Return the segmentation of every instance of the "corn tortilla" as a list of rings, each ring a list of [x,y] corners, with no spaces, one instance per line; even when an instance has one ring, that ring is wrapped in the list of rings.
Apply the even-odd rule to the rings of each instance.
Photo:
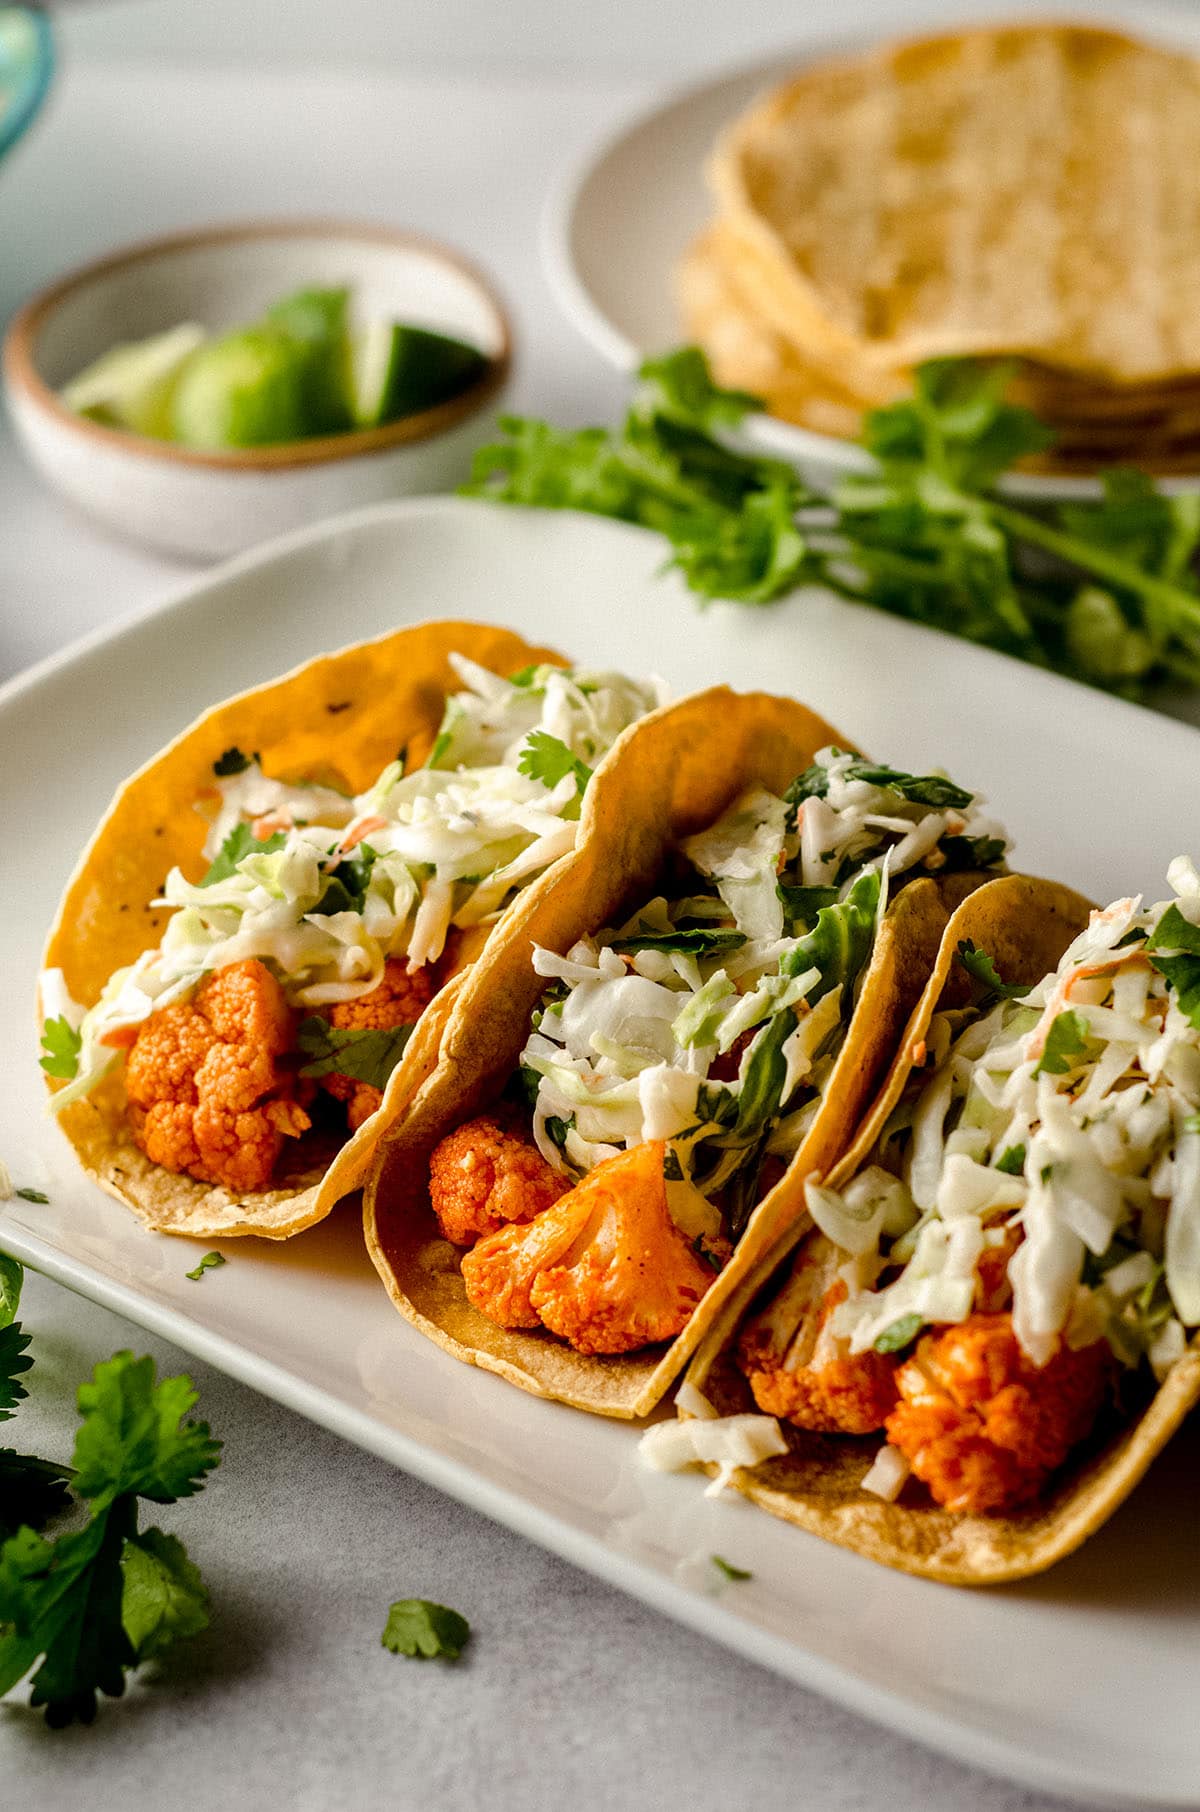
[[[914,1487],[891,1504],[860,1488],[883,1436],[853,1437],[819,1434],[783,1425],[789,1453],[733,1476],[735,1489],[781,1519],[887,1566],[944,1583],[988,1586],[1030,1577],[1071,1553],[1119,1507],[1200,1396],[1200,1338],[1129,1424],[1101,1423],[1090,1442],[1056,1475],[1047,1494],[1031,1508],[1004,1516],[956,1514],[925,1501]],[[1088,902],[1055,883],[1011,875],[986,884],[968,897],[949,921],[933,973],[901,1041],[888,1081],[850,1149],[828,1175],[830,1184],[840,1188],[866,1161],[911,1072],[913,1049],[956,980],[954,957],[958,942],[967,937],[988,950],[1005,978],[1033,983],[1056,965],[1069,940],[1087,923]],[[745,1313],[791,1258],[806,1227],[799,1223],[781,1239],[710,1326],[687,1377],[723,1415],[756,1409],[733,1355],[733,1341]]]
[[[415,625],[310,661],[274,682],[245,691],[204,714],[119,789],[67,886],[42,959],[44,967],[61,969],[70,995],[86,1008],[94,1004],[110,975],[159,942],[170,912],[152,907],[172,866],[194,879],[204,871],[205,822],[194,806],[213,787],[213,764],[231,745],[260,754],[264,771],[275,778],[319,779],[355,793],[366,789],[403,746],[414,766],[424,760],[440,725],[446,695],[461,686],[448,657],[457,652],[504,676],[532,663],[564,664],[562,655],[531,645],[509,630],[450,620]],[[149,1229],[203,1239],[249,1235],[285,1239],[324,1218],[339,1198],[359,1186],[379,1132],[432,1071],[456,989],[453,983],[435,995],[390,1079],[381,1109],[346,1141],[315,1132],[286,1141],[272,1189],[243,1196],[152,1164],[132,1138],[123,1083],[115,1078],[63,1111],[58,1121],[89,1176],[134,1211]],[[464,942],[461,962],[478,954],[479,939]]]

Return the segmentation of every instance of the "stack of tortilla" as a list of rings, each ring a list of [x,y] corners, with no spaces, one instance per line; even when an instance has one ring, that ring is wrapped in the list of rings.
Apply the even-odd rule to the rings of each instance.
[[[1028,23],[883,46],[849,60],[813,66],[754,104],[719,140],[708,170],[718,216],[688,251],[678,275],[686,331],[706,349],[719,381],[762,394],[773,414],[824,433],[857,435],[864,412],[910,392],[914,367],[930,358],[967,356],[1016,360],[1014,394],[1056,430],[1057,441],[1041,463],[1068,473],[1128,461],[1162,473],[1200,468],[1200,60],[1085,26]]]

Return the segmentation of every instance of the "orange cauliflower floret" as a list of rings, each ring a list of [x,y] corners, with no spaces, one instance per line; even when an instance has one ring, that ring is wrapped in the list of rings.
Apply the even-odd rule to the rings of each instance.
[[[1105,1341],[1075,1351],[1063,1344],[1045,1366],[1036,1367],[1018,1345],[1010,1315],[976,1313],[964,1322],[923,1337],[896,1377],[901,1400],[886,1422],[889,1442],[903,1452],[936,1501],[952,1511],[983,1513],[1007,1511],[1035,1499],[1048,1478],[1092,1428],[1112,1380],[1112,1356]]]
[[[511,1130],[511,1118],[492,1114],[462,1124],[436,1146],[430,1158],[430,1202],[446,1239],[466,1246],[512,1222],[527,1222],[560,1199],[569,1183],[553,1169],[533,1144]]]
[[[333,1026],[343,1029],[389,1029],[417,1022],[436,990],[432,969],[424,968],[410,973],[402,959],[388,959],[381,982],[370,993],[330,1006],[325,1015]],[[347,1118],[350,1129],[355,1131],[376,1111],[382,1100],[382,1091],[369,1084],[353,1078],[332,1073],[321,1078],[323,1087],[337,1099],[347,1103]]]
[[[738,1342],[737,1357],[759,1408],[809,1430],[861,1435],[880,1428],[897,1401],[894,1358],[872,1352],[851,1355],[846,1339],[835,1336],[829,1324],[834,1309],[847,1297],[846,1283],[835,1275],[845,1256],[824,1235],[815,1235],[803,1245],[786,1284],[770,1305],[747,1323]]]
[[[713,1272],[695,1253],[669,1216],[663,1173],[664,1145],[650,1140],[603,1162],[565,1196],[526,1225],[510,1225],[485,1237],[461,1262],[468,1298],[476,1308],[505,1327],[532,1327],[541,1324],[586,1354],[617,1354],[673,1338],[683,1329],[712,1281]]]
[[[293,1018],[279,984],[261,962],[249,960],[216,971],[193,995],[154,1012],[141,1026],[126,1063],[126,1085],[135,1139],[152,1162],[243,1194],[267,1187],[285,1138],[300,1135],[311,1122],[295,1101],[293,1076],[277,1062],[293,1045]]]

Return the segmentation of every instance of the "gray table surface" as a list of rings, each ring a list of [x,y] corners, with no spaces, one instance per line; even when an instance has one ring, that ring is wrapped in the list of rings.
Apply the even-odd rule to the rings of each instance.
[[[187,1543],[213,1591],[212,1628],[143,1672],[91,1729],[50,1733],[17,1691],[0,1708],[0,1806],[116,1812],[256,1805],[322,1812],[350,1806],[552,1808],[774,1806],[1014,1812],[1055,1804],[936,1757],[725,1652],[95,1306],[31,1277],[23,1317],[35,1334],[33,1394],[20,1420],[21,1447],[66,1456],[73,1426],[72,1390],[99,1358],[128,1345],[196,1378],[203,1412],[226,1443],[224,1462],[204,1495],[161,1516]],[[387,217],[458,240],[498,275],[513,306],[521,349],[513,404],[569,420],[611,415],[622,390],[556,315],[538,267],[535,230],[551,147],[566,156],[647,91],[647,83],[600,70],[479,75],[465,69],[314,73],[316,54],[289,69],[190,63],[146,62],[120,19],[153,19],[144,3],[111,9],[111,34],[85,13],[48,117],[0,177],[0,320],[37,282],[114,243],[185,222],[288,208]],[[34,482],[0,423],[0,676],[176,586],[184,570],[111,543],[69,515]],[[391,1657],[378,1641],[390,1599],[427,1595],[461,1608],[476,1630],[469,1652],[455,1667]]]

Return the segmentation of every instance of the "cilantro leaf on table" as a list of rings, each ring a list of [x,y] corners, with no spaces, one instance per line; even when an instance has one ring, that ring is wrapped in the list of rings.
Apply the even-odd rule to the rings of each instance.
[[[44,1707],[52,1727],[95,1718],[97,1694],[122,1695],[126,1671],[137,1663],[139,1649],[124,1625],[127,1547],[134,1543],[143,1552],[131,1562],[135,1573],[135,1625],[143,1642],[152,1632],[180,1634],[196,1623],[197,1579],[178,1546],[156,1532],[138,1533],[138,1497],[168,1504],[201,1490],[221,1448],[204,1424],[183,1420],[197,1399],[190,1380],[185,1375],[156,1383],[153,1361],[124,1352],[97,1366],[77,1395],[82,1418],[73,1453],[74,1491],[91,1506],[88,1524],[50,1543],[25,1526],[0,1547],[0,1695],[32,1673],[32,1705]],[[162,1575],[153,1589],[147,1570],[152,1562]],[[149,1604],[165,1607],[151,1618]]]
[[[381,1642],[390,1652],[411,1657],[457,1659],[470,1636],[470,1626],[466,1619],[452,1609],[423,1599],[408,1599],[391,1604]]]
[[[7,1328],[15,1319],[18,1312],[24,1279],[24,1268],[19,1261],[0,1251],[0,1329]]]
[[[539,781],[550,791],[569,775],[574,775],[576,786],[576,798],[563,812],[564,817],[578,816],[579,804],[591,779],[593,770],[572,752],[567,745],[547,731],[538,729],[530,732],[519,752],[517,760],[518,771],[529,778]]]
[[[1034,1071],[1035,1077],[1044,1074],[1065,1075],[1073,1066],[1073,1060],[1081,1055],[1085,1049],[1089,1032],[1088,1022],[1081,1014],[1069,1009],[1059,1013],[1052,1022],[1047,1035],[1041,1057]]]
[[[235,825],[223,842],[220,850],[199,883],[204,888],[229,878],[235,873],[239,863],[248,856],[254,854],[269,854],[283,847],[286,841],[286,834],[278,831],[265,840],[256,839],[249,824],[243,821]]]
[[[302,1021],[298,1034],[298,1047],[310,1060],[299,1072],[303,1078],[316,1078],[329,1074],[338,1074],[383,1090],[401,1057],[414,1030],[413,1024],[388,1028],[337,1028],[320,1016],[312,1016]]]
[[[44,1022],[41,1031],[42,1055],[38,1061],[47,1074],[56,1078],[71,1079],[76,1076],[82,1040],[80,1033],[72,1028],[65,1017],[57,1016]]]
[[[1028,993],[1030,984],[1005,983],[1001,978],[989,953],[984,949],[975,945],[972,939],[959,941],[956,951],[957,960],[983,990],[986,1000],[1021,998]]]
[[[139,1664],[179,1639],[197,1634],[208,1626],[210,1599],[198,1569],[191,1560],[179,1539],[152,1527],[127,1540],[123,1552],[122,1624]]]
[[[18,1379],[32,1368],[33,1361],[27,1351],[30,1344],[30,1337],[24,1333],[19,1323],[14,1320],[0,1329],[0,1421],[9,1420],[16,1405],[29,1394]]]
[[[12,1449],[0,1448],[0,1536],[8,1536],[23,1526],[38,1530],[70,1504],[69,1469],[50,1461],[20,1454]]]

